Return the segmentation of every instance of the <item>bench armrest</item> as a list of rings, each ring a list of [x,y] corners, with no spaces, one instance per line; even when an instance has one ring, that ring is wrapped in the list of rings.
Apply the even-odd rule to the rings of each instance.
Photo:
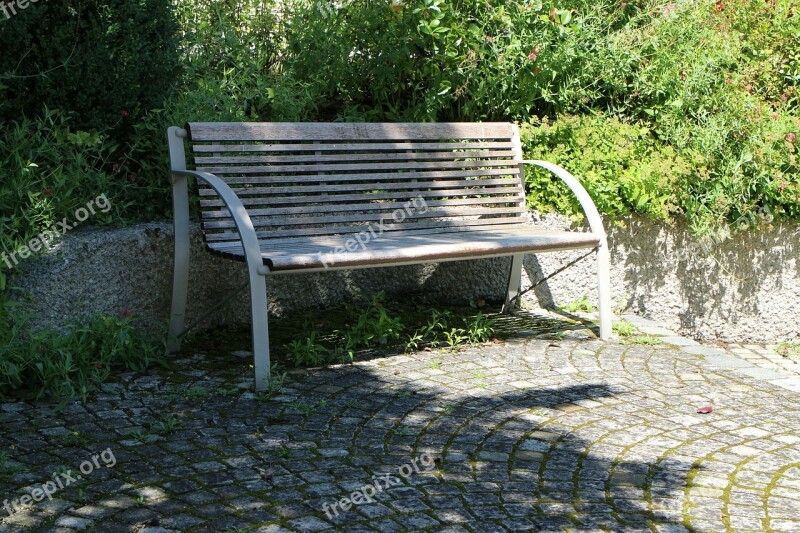
[[[269,272],[268,267],[264,266],[258,238],[251,220],[242,202],[230,186],[218,177],[210,173],[186,170],[173,170],[171,172],[173,176],[187,177],[192,176],[205,182],[218,194],[231,214],[234,221],[241,240],[248,264],[252,268],[256,268],[259,274],[263,275]],[[179,185],[177,181],[173,183],[174,188]]]
[[[546,169],[550,171],[566,183],[578,200],[587,218],[591,231],[600,238],[601,246],[606,246],[606,235],[600,215],[593,201],[587,191],[577,179],[567,171],[558,165],[544,161],[538,160],[522,160],[523,164],[535,165]]]

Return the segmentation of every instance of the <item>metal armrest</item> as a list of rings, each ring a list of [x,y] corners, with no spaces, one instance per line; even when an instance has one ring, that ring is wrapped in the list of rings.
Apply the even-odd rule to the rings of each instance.
[[[248,264],[256,267],[259,274],[264,275],[269,273],[268,267],[264,266],[258,239],[251,220],[242,202],[228,184],[218,177],[210,173],[186,170],[173,170],[171,175],[179,177],[173,182],[173,187],[179,187],[180,185],[177,180],[185,179],[185,177],[190,176],[203,180],[217,193],[231,213],[240,236]]]
[[[523,160],[521,163],[535,165],[547,169],[564,181],[577,198],[587,218],[592,232],[600,237],[602,245],[605,245],[606,235],[600,215],[593,201],[586,190],[576,178],[563,168],[555,164],[539,160]]]

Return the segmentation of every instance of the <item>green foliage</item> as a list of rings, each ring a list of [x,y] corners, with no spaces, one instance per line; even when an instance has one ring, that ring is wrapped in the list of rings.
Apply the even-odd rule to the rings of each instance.
[[[129,129],[135,118],[160,105],[174,86],[179,69],[177,26],[168,0],[63,0],[55,2],[37,2],[3,22],[0,34],[0,48],[6,51],[0,58],[0,117],[5,120],[20,120],[25,116],[37,116],[45,105],[68,113],[76,127],[87,130],[112,131],[121,138]]]
[[[625,320],[621,319],[613,320],[612,327],[612,331],[617,335],[621,337],[629,337],[638,334],[639,330],[631,323]]]
[[[425,347],[437,347],[443,345],[453,348],[461,345],[485,342],[491,339],[495,331],[496,320],[489,318],[480,312],[472,317],[466,316],[460,317],[448,310],[440,311],[433,308],[430,312],[430,317],[424,326],[415,330],[408,338],[406,345],[406,350],[418,350]]]
[[[776,352],[784,357],[791,358],[800,358],[800,342],[784,342],[777,345]]]
[[[49,329],[34,334],[28,333],[26,317],[18,312],[14,304],[6,302],[0,310],[0,397],[33,395],[37,399],[49,395],[63,400],[78,396],[85,402],[91,390],[118,371],[142,371],[159,360],[162,352],[144,334],[137,332],[129,318],[114,318],[97,315],[86,317],[74,323],[65,332]]]
[[[626,338],[623,342],[626,344],[643,345],[659,345],[664,343],[661,338],[651,335],[635,335]]]
[[[34,120],[26,119],[8,124],[0,137],[0,171],[4,185],[0,190],[0,252],[11,252],[65,217],[74,222],[74,211],[105,193],[112,208],[106,214],[98,209],[88,222],[95,224],[108,223],[119,218],[127,206],[119,197],[121,187],[115,186],[113,173],[104,171],[104,166],[110,169],[109,160],[115,147],[104,144],[98,134],[71,129],[61,113],[46,110],[42,118]],[[8,268],[4,263],[0,263],[0,269]]]
[[[326,362],[330,359],[330,352],[327,348],[316,341],[317,331],[311,331],[305,339],[297,339],[293,340],[285,346],[287,355],[291,364],[296,367],[311,366],[318,366]]]
[[[356,349],[385,345],[399,339],[403,330],[403,325],[398,318],[391,317],[384,306],[385,295],[383,291],[375,295],[364,310],[359,312],[354,322],[347,325],[341,334],[343,339],[343,350],[351,360]]]
[[[578,300],[573,301],[568,303],[561,307],[562,310],[569,312],[573,312],[580,311],[588,313],[592,312],[594,308],[590,302],[589,303],[588,297],[585,295]]]

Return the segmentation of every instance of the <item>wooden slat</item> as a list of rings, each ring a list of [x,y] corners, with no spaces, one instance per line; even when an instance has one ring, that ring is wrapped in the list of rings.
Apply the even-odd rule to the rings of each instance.
[[[256,206],[294,204],[313,204],[323,202],[331,203],[334,207],[341,207],[337,202],[349,202],[363,204],[369,201],[411,199],[415,197],[430,198],[475,196],[475,189],[461,189],[422,191],[398,191],[394,193],[377,193],[343,194],[311,196],[293,196],[250,198],[240,194],[243,189],[236,189],[237,194],[245,206]],[[518,200],[525,200],[522,196],[523,189],[520,185],[511,187],[492,187],[481,192],[480,200],[488,201],[497,195],[501,197],[513,197]],[[201,200],[200,204],[202,208],[224,207],[224,202],[220,200]],[[216,196],[213,190],[207,190],[207,196]]]
[[[511,124],[506,123],[312,123],[191,123],[186,125],[192,142],[213,141],[258,141],[275,140],[280,141],[333,140],[338,141],[361,140],[386,141],[481,139],[495,139],[510,140],[512,136]]]
[[[321,176],[317,174],[309,175],[287,175],[235,177],[223,176],[224,181],[230,185],[267,185],[275,183],[291,183],[327,181],[332,182],[365,181],[376,182],[387,181],[420,180],[451,178],[476,178],[492,176],[514,176],[519,174],[519,167],[512,168],[494,168],[490,169],[434,171],[420,172],[413,171],[403,172],[351,174],[326,174]],[[519,182],[518,177],[515,181]]]
[[[351,143],[330,142],[326,143],[302,144],[283,143],[269,144],[192,144],[192,150],[197,153],[254,152],[286,152],[309,151],[343,151],[348,152],[381,151],[433,150],[437,151],[446,150],[477,149],[514,149],[513,142],[482,141],[484,142],[440,142],[426,143],[422,142],[392,143],[381,143],[373,142]]]
[[[250,218],[255,228],[263,227],[280,226],[280,227],[306,225],[340,223],[377,223],[383,220],[391,219],[393,211],[400,211],[395,209],[360,214],[350,213],[342,215],[305,216],[291,217],[282,216],[277,220],[270,215]],[[523,211],[518,207],[494,207],[490,208],[465,208],[461,209],[435,208],[430,208],[423,212],[415,210],[410,213],[402,210],[404,220],[413,220],[427,218],[449,218],[454,217],[479,216],[521,215]],[[235,228],[235,222],[231,219],[226,220],[218,220],[204,221],[203,226],[205,230],[226,229]]]
[[[411,222],[386,226],[386,231],[392,231],[422,229],[432,229],[441,230],[445,228],[462,228],[504,224],[519,225],[521,217],[500,218],[439,221]],[[368,224],[360,227],[354,227],[353,225],[312,227],[298,229],[262,230],[256,231],[256,235],[260,239],[282,238],[287,237],[323,235],[334,235],[355,232],[368,229]],[[207,241],[240,241],[238,233],[232,232],[208,233],[204,236]]]
[[[293,194],[323,192],[339,192],[368,191],[402,190],[418,188],[423,189],[447,189],[452,188],[475,187],[472,193],[476,195],[485,194],[481,191],[486,187],[495,185],[502,186],[507,186],[513,183],[518,183],[518,180],[506,179],[484,179],[482,180],[464,180],[430,181],[415,183],[411,182],[397,183],[369,183],[343,184],[319,186],[314,184],[292,187],[286,187],[280,186],[271,188],[270,193],[274,195],[279,194]]]
[[[337,154],[296,154],[269,156],[249,156],[195,157],[196,165],[219,164],[229,165],[261,163],[276,164],[318,162],[394,161],[429,160],[452,160],[502,158],[510,159],[515,154],[510,150],[502,151],[492,150],[468,150],[464,151],[424,152],[400,153],[389,153],[375,152],[364,154],[343,153]]]
[[[432,162],[400,161],[385,163],[335,164],[307,165],[300,164],[296,165],[252,166],[207,166],[199,165],[195,168],[199,171],[206,172],[221,176],[236,174],[295,172],[333,172],[354,171],[363,172],[375,170],[410,170],[427,169],[431,170],[444,169],[464,169],[494,167],[517,167],[519,162],[511,160],[483,160],[481,161],[450,161]]]
[[[321,213],[367,211],[392,209],[401,209],[410,205],[410,201],[400,202],[352,203],[348,205],[325,204],[319,205],[256,209],[247,209],[248,215],[252,217],[267,216],[308,214]],[[481,198],[466,198],[451,200],[426,201],[425,205],[429,207],[448,207],[478,205],[482,206],[519,203],[519,198],[511,196],[503,197]],[[205,211],[201,214],[204,219],[226,219],[231,217],[230,212],[225,209],[217,211]]]
[[[414,228],[410,229],[404,228],[394,230],[382,235],[388,237],[410,235],[432,235],[450,233],[458,233],[484,231],[538,231],[540,228],[535,228],[524,222],[508,223],[508,219],[501,219],[507,222],[502,224],[489,224],[476,227],[470,226],[458,226]],[[312,236],[292,236],[266,240],[261,249],[275,243],[285,246],[303,246],[309,242],[320,243],[325,246],[337,246],[341,239],[355,234],[359,231],[368,231],[366,225],[356,228],[350,227],[350,233],[327,234]],[[238,237],[235,241],[213,243],[216,248],[236,247],[239,242]]]

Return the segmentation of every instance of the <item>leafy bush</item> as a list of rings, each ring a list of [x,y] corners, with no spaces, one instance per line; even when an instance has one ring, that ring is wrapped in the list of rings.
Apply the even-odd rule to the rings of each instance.
[[[0,167],[4,186],[0,190],[0,252],[9,252],[45,230],[64,217],[74,220],[74,211],[102,194],[108,194],[111,210],[106,213],[98,210],[91,218],[91,223],[98,224],[108,223],[121,217],[127,206],[124,201],[118,201],[125,182],[125,168],[117,168],[114,172],[109,161],[116,146],[104,144],[100,134],[71,129],[61,113],[46,110],[43,117],[35,120],[27,119],[9,124],[0,136]],[[7,267],[0,262],[0,271]],[[123,187],[115,185],[122,182]]]
[[[68,113],[75,127],[86,130],[111,131],[119,135],[125,134],[135,118],[150,109],[160,106],[174,84],[179,71],[176,23],[168,0],[64,0],[56,2],[40,2],[3,21],[0,37],[0,48],[6,51],[0,58],[0,117],[6,120],[21,120],[23,116],[34,117],[40,113],[44,105]]]
[[[84,402],[89,392],[109,377],[113,371],[127,370],[140,371],[157,361],[162,352],[143,334],[136,331],[129,318],[113,318],[96,315],[79,319],[64,332],[49,329],[32,335],[27,329],[26,318],[14,304],[6,300],[0,307],[0,397],[33,395],[36,399],[49,396],[65,400],[79,395]]]

